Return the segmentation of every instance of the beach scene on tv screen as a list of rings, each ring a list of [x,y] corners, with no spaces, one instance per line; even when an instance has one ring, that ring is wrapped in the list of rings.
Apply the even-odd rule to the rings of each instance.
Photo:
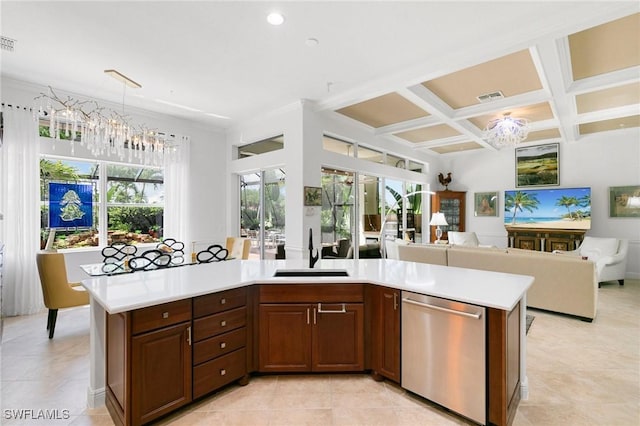
[[[590,229],[591,221],[591,190],[587,187],[581,188],[566,188],[518,190],[505,191],[504,202],[504,225],[511,227],[545,228],[568,229]]]

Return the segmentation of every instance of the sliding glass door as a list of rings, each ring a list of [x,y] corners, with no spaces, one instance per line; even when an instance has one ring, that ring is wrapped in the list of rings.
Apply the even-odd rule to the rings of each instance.
[[[251,239],[251,247],[250,258],[261,259],[285,258],[285,205],[286,197],[285,172],[279,168],[240,175],[240,235]]]

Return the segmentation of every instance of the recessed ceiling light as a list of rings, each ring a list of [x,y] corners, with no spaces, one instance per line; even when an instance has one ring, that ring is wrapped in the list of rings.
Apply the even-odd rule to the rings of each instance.
[[[277,12],[271,12],[267,17],[267,21],[272,25],[276,26],[281,25],[284,21],[284,17],[281,13]]]

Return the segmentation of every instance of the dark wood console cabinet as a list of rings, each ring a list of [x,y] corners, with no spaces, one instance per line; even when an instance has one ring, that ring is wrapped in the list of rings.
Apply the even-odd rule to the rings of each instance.
[[[539,251],[550,252],[557,250],[567,251],[576,250],[583,240],[586,230],[553,229],[537,228],[526,228],[506,226],[508,237],[508,247]]]

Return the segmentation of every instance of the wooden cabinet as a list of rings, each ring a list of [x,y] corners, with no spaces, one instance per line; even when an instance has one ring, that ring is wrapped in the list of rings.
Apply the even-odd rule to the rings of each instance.
[[[555,250],[569,251],[574,250],[579,247],[584,238],[586,230],[553,229],[537,228],[524,228],[507,226],[508,240],[508,247],[531,250],[551,252]]]
[[[370,302],[372,304],[371,325],[371,358],[373,375],[374,379],[380,380],[384,377],[398,383],[400,382],[400,300],[400,290],[379,286],[371,286],[372,298]]]
[[[448,240],[447,231],[465,231],[465,214],[466,192],[445,190],[437,192],[431,196],[431,213],[440,212],[444,214],[449,226],[439,226],[444,231],[441,239]],[[431,226],[431,241],[436,241],[435,226]]]
[[[115,422],[122,425],[140,425],[151,421],[192,401],[192,373],[191,330],[192,302],[188,299],[122,313],[107,315],[106,405]]]
[[[363,286],[359,284],[341,285],[315,285],[311,284],[299,285],[261,285],[259,299],[259,356],[258,369],[262,372],[309,372],[364,371],[364,321]]]
[[[247,380],[247,372],[246,368],[247,360],[246,350],[247,336],[246,324],[247,320],[247,311],[246,306],[247,294],[246,287],[193,298],[193,339],[194,343],[193,354],[193,398],[198,398],[240,378],[245,384]]]

